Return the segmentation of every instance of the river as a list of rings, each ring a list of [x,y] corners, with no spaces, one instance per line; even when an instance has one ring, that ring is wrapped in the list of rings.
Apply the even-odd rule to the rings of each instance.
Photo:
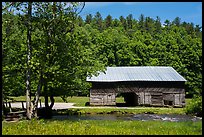
[[[173,122],[188,121],[197,121],[202,120],[202,117],[197,117],[185,115],[173,114],[142,114],[126,115],[108,114],[103,115],[99,114],[95,115],[61,115],[57,115],[52,117],[52,119],[59,120],[66,120],[64,119],[71,120],[136,120],[147,121],[152,120],[169,121]]]

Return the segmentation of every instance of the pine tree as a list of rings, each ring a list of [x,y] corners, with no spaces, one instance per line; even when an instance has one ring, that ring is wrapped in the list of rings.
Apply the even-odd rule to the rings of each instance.
[[[132,14],[129,14],[126,19],[127,21],[127,25],[128,29],[132,29],[133,23],[133,18]]]
[[[106,28],[111,27],[112,27],[112,17],[113,16],[109,15],[105,18],[105,22]]]
[[[86,16],[85,23],[87,24],[91,24],[92,20],[92,16],[93,15],[89,14]]]

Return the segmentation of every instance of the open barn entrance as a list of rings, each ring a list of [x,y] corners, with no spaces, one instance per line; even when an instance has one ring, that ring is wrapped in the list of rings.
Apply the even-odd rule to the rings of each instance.
[[[126,102],[127,106],[137,106],[138,104],[138,95],[136,93],[132,92],[128,93],[124,93],[124,101]]]
[[[121,96],[125,97],[124,98],[124,103],[116,103],[117,106],[122,106],[120,107],[125,106],[138,106],[138,95],[136,93],[132,92],[128,92],[126,93],[121,93]]]

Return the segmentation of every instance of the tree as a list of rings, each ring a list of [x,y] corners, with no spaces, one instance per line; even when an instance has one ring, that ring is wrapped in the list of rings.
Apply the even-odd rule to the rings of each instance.
[[[105,24],[106,28],[111,27],[112,27],[112,17],[113,16],[109,15],[105,18]]]
[[[103,20],[101,15],[100,12],[96,12],[96,16],[95,14],[93,21],[93,25],[96,26],[97,29],[101,32],[103,29]]]
[[[146,17],[145,20],[144,24],[145,28],[146,31],[150,33],[153,33],[154,25],[154,20],[152,18],[148,17]]]
[[[27,4],[27,64],[26,81],[26,106],[27,118],[30,119],[31,119],[32,115],[33,108],[31,102],[31,97],[30,93],[31,95],[30,82],[30,77],[31,73],[30,68],[31,52],[31,25],[32,9],[32,2],[24,3],[19,2],[15,3],[13,2],[9,2],[7,3],[3,3],[6,5],[2,8],[5,10],[7,10],[7,8],[17,8],[17,9],[22,6]]]
[[[114,19],[113,22],[113,27],[118,27],[119,25],[119,20],[118,19]]]
[[[194,96],[185,109],[186,114],[194,115],[200,117],[202,117],[202,96]]]
[[[31,101],[31,97],[30,84],[30,78],[31,72],[30,68],[31,52],[31,28],[32,30],[31,26],[32,28],[31,24],[32,12],[32,2],[29,2],[28,5],[28,15],[27,13],[28,17],[27,32],[27,51],[28,49],[27,54],[27,67],[26,82],[26,100],[27,118],[30,119],[32,118],[33,109]]]
[[[129,14],[126,19],[127,21],[127,25],[128,29],[132,29],[133,25],[132,21],[133,23],[133,18],[132,14]]]
[[[66,53],[68,49],[67,44],[69,42],[69,43],[73,43],[74,39],[69,40],[68,42],[66,37],[74,32],[75,25],[77,16],[74,10],[76,9],[74,9],[77,5],[72,4],[72,5],[68,5],[68,3],[54,2],[52,3],[42,3],[41,5],[37,5],[37,8],[42,11],[40,12],[36,12],[35,15],[35,19],[36,29],[40,32],[41,35],[40,40],[43,41],[43,42],[40,48],[39,46],[34,50],[36,50],[35,59],[34,57],[33,62],[35,62],[34,67],[37,68],[36,71],[37,75],[39,75],[39,89],[40,91],[42,85],[43,87],[43,94],[45,98],[45,106],[47,110],[52,109],[52,108],[54,104],[54,100],[55,90],[60,87],[62,79],[59,79],[60,75],[63,79],[62,73],[65,66],[61,65],[67,63],[62,60],[63,59],[67,57],[62,54],[62,53]],[[51,103],[49,106],[48,102],[48,97],[50,97]],[[43,49],[43,51],[39,53],[39,48]],[[76,67],[72,65],[72,69]],[[65,7],[69,6],[69,8]],[[59,11],[61,12],[56,12]]]
[[[142,32],[145,31],[145,24],[144,24],[145,22],[145,18],[143,14],[141,14],[139,18],[139,28]]]
[[[161,22],[159,17],[157,15],[155,23],[155,31],[159,33],[161,33]]]
[[[179,26],[181,23],[181,19],[178,17],[177,17],[172,21],[172,25],[173,23],[174,25]]]
[[[202,27],[198,25],[196,25],[195,28],[195,32],[197,37],[202,38],[202,30],[201,32]]]
[[[92,16],[93,15],[89,14],[86,16],[85,22],[86,24],[90,24],[92,21]]]
[[[171,23],[169,20],[165,20],[164,25],[166,26],[164,27],[169,27]]]
[[[10,95],[17,96],[21,95],[25,95],[25,91],[26,65],[26,58],[27,60],[26,53],[26,38],[27,40],[26,33],[22,34],[22,30],[26,30],[26,28],[22,25],[17,22],[21,19],[17,16],[12,15],[14,14],[3,13],[5,14],[2,14],[2,97],[3,97],[2,101],[6,100]]]
[[[81,16],[78,16],[77,18],[77,22],[79,26],[84,26],[84,24],[83,20]]]
[[[122,16],[119,17],[119,18],[122,25],[125,30],[127,29],[127,24],[126,19]]]
[[[27,84],[26,88],[27,102],[27,116],[30,120],[34,115],[36,116],[37,105],[41,88],[42,88],[43,85],[44,87],[45,102],[46,108],[50,107],[51,109],[54,104],[54,100],[52,91],[50,95],[47,91],[47,87],[51,91],[52,87],[50,89],[48,82],[53,78],[51,72],[52,74],[56,67],[56,65],[52,66],[50,66],[53,60],[54,53],[52,53],[51,49],[53,48],[53,44],[60,46],[57,42],[56,38],[61,39],[69,33],[73,31],[74,24],[73,22],[76,18],[75,12],[71,12],[71,10],[75,11],[74,7],[77,7],[76,3],[71,3],[72,9],[68,3],[56,3],[57,2],[49,3],[33,3],[33,5],[32,5],[31,1],[30,3],[19,3],[17,7],[15,4],[18,10],[19,6],[28,4],[28,19],[28,23],[25,25],[28,27],[28,31],[27,35],[28,39],[28,59]],[[37,88],[35,100],[33,106],[32,106],[30,98],[31,98],[30,83],[30,69],[32,69],[34,74],[35,73],[36,73],[39,79],[38,88]],[[33,46],[34,51],[31,51],[31,19],[34,20],[32,21],[35,26],[33,29],[38,31],[40,33],[38,33],[32,38],[34,39],[32,44],[36,46]],[[40,49],[38,49],[43,47],[43,44],[45,48],[44,52],[43,54],[43,50],[41,56],[46,55],[45,60],[41,58],[37,58],[36,55],[40,53]],[[36,44],[35,37],[36,35],[37,40],[39,40],[39,35],[44,35],[44,39],[40,39],[42,45],[39,47],[40,46]],[[52,105],[48,106],[48,101],[47,96],[51,97],[51,104]],[[33,17],[31,18],[32,10],[32,6],[36,9],[34,13],[33,12]],[[33,52],[34,53],[32,58],[30,58],[31,52]],[[62,28],[63,25],[67,25],[66,29]],[[58,27],[58,23],[60,23],[62,27]],[[67,4],[68,4],[69,7],[67,9]],[[56,11],[60,11],[61,12],[56,12]],[[12,3],[11,6],[13,6]],[[71,20],[71,25],[70,23]]]

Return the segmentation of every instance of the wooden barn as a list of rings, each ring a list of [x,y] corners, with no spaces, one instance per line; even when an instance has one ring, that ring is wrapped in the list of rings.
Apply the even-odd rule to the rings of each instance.
[[[171,67],[157,66],[132,66],[130,67],[107,67],[106,72],[100,72],[98,76],[87,77],[86,81],[92,83],[92,87],[90,90],[90,105],[116,105],[116,97],[118,93],[123,94],[125,102],[130,106],[144,105],[147,106],[164,106],[185,107],[185,84],[186,80],[177,72]]]

